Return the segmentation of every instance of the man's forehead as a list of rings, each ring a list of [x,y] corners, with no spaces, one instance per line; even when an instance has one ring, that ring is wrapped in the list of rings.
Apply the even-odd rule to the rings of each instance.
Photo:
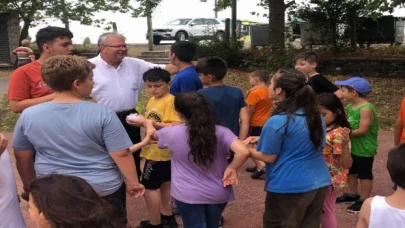
[[[121,43],[125,44],[126,43],[125,39],[124,39],[120,37],[116,37],[112,36],[113,37],[108,37],[106,41],[108,44],[115,43]]]

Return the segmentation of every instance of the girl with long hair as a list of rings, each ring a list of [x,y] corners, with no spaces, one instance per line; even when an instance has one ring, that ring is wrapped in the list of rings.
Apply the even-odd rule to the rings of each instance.
[[[347,181],[348,170],[352,164],[352,160],[349,143],[350,124],[347,119],[343,105],[339,98],[335,95],[331,93],[324,93],[317,96],[317,100],[319,105],[320,110],[326,125],[326,144],[323,153],[329,172],[331,176],[332,184],[328,189],[323,208],[322,221],[321,219],[322,227],[333,228],[338,228],[335,213],[336,195],[344,192],[343,191],[347,186]]]
[[[331,184],[331,179],[322,154],[325,143],[325,127],[312,89],[307,83],[307,76],[296,70],[281,70],[272,77],[269,92],[270,98],[277,103],[271,117],[267,120],[260,137],[250,137],[244,142],[253,144],[258,142],[257,151],[252,150],[252,158],[266,162],[266,175],[265,188],[267,192],[263,220],[264,228],[276,227],[307,228],[319,227],[324,199],[328,188]]]
[[[113,207],[105,200],[101,198],[89,184],[84,180],[78,177],[58,174],[54,174],[34,180],[30,185],[29,204],[29,214],[37,228],[114,228],[120,228],[126,225],[121,224],[120,218],[115,216]]]
[[[168,148],[172,153],[172,179],[171,194],[175,201],[177,209],[182,217],[184,228],[198,227],[217,228],[219,223],[221,214],[228,202],[234,200],[232,185],[237,183],[237,169],[244,164],[250,154],[248,147],[241,141],[228,129],[224,127],[215,125],[209,103],[202,95],[195,92],[191,92],[177,95],[174,102],[175,109],[184,124],[165,127],[156,132],[152,137],[158,141],[158,148]],[[145,125],[148,132],[154,131],[153,124],[150,120],[145,120]],[[227,159],[231,150],[235,153],[234,159],[229,165]]]

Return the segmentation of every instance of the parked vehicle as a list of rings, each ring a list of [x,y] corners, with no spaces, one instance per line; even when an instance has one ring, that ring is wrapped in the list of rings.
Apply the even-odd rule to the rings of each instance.
[[[199,40],[206,39],[213,39],[213,38],[221,40],[224,38],[225,24],[218,20],[214,18],[179,18],[169,22],[163,26],[153,29],[153,40],[154,44],[159,44],[163,40],[169,40],[182,41],[190,39],[195,39]]]

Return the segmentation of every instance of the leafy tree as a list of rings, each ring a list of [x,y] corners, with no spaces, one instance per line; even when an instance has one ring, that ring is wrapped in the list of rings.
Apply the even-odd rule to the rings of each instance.
[[[152,51],[154,42],[153,39],[153,35],[152,16],[153,12],[156,7],[160,4],[162,0],[134,0],[139,3],[139,7],[134,9],[132,15],[134,17],[146,17],[147,19],[147,34],[149,47],[149,51]]]
[[[21,31],[20,40],[25,39],[28,35],[29,28],[36,25],[36,23],[40,22],[47,18],[55,18],[59,19],[64,23],[66,28],[69,28],[70,21],[77,21],[84,25],[94,25],[98,27],[105,23],[106,19],[94,19],[95,13],[102,11],[109,11],[125,13],[131,9],[130,0],[88,0],[84,1],[74,0],[49,0],[45,1],[41,0],[0,0],[0,12],[6,12],[12,10],[17,12],[20,18],[24,23]]]

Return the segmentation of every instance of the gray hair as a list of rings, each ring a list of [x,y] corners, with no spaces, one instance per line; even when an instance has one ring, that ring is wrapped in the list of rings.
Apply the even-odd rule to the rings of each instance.
[[[30,45],[30,41],[27,39],[25,39],[21,41],[21,45],[23,46],[27,46]]]
[[[116,32],[108,32],[106,33],[105,33],[101,35],[100,36],[98,40],[98,47],[104,46],[108,45],[108,41],[107,43],[108,38],[113,37],[121,38],[125,40],[126,40],[125,36],[123,36],[123,35]]]

